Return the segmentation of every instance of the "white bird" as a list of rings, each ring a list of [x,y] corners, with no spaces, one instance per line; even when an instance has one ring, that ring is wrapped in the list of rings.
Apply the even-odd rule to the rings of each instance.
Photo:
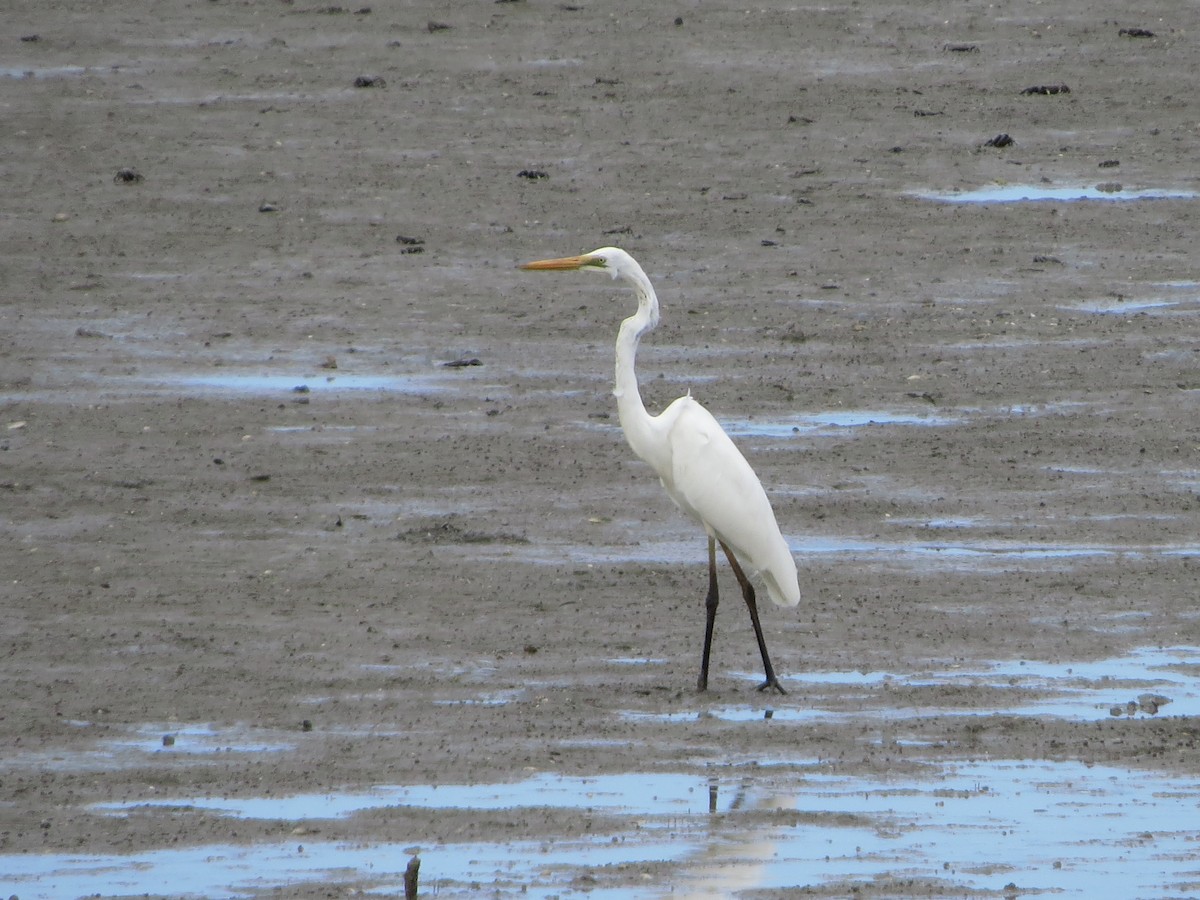
[[[648,413],[640,396],[635,369],[635,357],[640,338],[659,323],[659,305],[653,286],[637,261],[620,248],[604,247],[583,255],[530,262],[520,266],[526,270],[577,270],[607,273],[628,283],[637,295],[638,311],[621,323],[616,343],[615,389],[620,423],[631,449],[654,469],[671,500],[703,526],[708,536],[709,585],[706,600],[706,626],[698,689],[706,691],[713,630],[719,600],[716,570],[716,547],[719,543],[735,574],[750,614],[765,672],[765,680],[758,690],[772,688],[786,694],[773,671],[759,619],[754,589],[738,561],[739,556],[761,575],[772,601],[779,606],[794,607],[801,600],[796,566],[763,487],[744,457],[713,416],[689,395],[678,398],[657,416]]]

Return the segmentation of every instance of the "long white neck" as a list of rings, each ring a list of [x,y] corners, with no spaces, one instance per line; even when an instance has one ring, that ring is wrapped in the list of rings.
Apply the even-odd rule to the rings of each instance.
[[[639,392],[635,368],[636,353],[641,336],[654,328],[659,320],[658,300],[651,284],[644,272],[635,264],[634,270],[622,273],[621,277],[633,287],[638,301],[638,311],[621,323],[615,347],[615,385],[613,393],[617,400],[620,423],[631,447],[638,455],[645,459],[650,448],[647,442],[651,419],[645,408]]]

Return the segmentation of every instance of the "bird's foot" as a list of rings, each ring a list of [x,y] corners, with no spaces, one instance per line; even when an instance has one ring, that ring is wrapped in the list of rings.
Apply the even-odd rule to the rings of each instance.
[[[757,691],[762,692],[772,688],[778,692],[778,693],[786,695],[787,691],[782,686],[774,676],[770,676],[762,684],[758,686]]]

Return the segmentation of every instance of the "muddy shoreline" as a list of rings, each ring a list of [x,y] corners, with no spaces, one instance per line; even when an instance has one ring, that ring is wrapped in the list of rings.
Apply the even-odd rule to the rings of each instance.
[[[137,3],[19,5],[0,82],[8,192],[0,227],[0,553],[3,663],[0,670],[0,874],[0,892],[27,897],[402,893],[406,859],[419,852],[425,891],[438,896],[1002,896],[1050,891],[1093,897],[1098,883],[1141,898],[1193,895],[1200,654],[1196,335],[1195,14],[1168,3],[945,8],[931,3],[761,9],[720,3],[567,5],[525,2],[346,7],[214,2],[150,12]],[[727,571],[708,694],[694,693],[703,626],[705,542],[623,444],[611,395],[612,339],[632,300],[600,278],[522,274],[516,264],[610,244],[630,250],[657,284],[664,319],[638,356],[644,399],[654,411],[689,389],[728,427],[766,485],[801,570],[802,605],[762,613],[785,698],[757,695],[758,651]],[[1097,852],[1065,840],[1069,822]]]

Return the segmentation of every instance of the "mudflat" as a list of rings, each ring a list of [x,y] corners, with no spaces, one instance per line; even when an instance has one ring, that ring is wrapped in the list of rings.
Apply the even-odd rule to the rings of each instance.
[[[724,2],[355,4],[19,2],[7,15],[0,83],[5,195],[0,223],[0,894],[24,897],[403,894],[408,860],[418,858],[421,896],[1075,896],[1195,895],[1200,708],[1197,174],[1198,11],[1177,3],[892,3],[754,7]],[[657,285],[664,319],[639,352],[643,396],[653,412],[689,390],[725,424],[763,481],[801,569],[801,606],[761,611],[785,697],[756,693],[761,666],[745,610],[726,568],[709,691],[696,693],[706,580],[704,532],[680,514],[622,440],[611,395],[613,337],[634,303],[624,286],[584,274],[519,272],[517,263],[611,245],[631,251]]]

